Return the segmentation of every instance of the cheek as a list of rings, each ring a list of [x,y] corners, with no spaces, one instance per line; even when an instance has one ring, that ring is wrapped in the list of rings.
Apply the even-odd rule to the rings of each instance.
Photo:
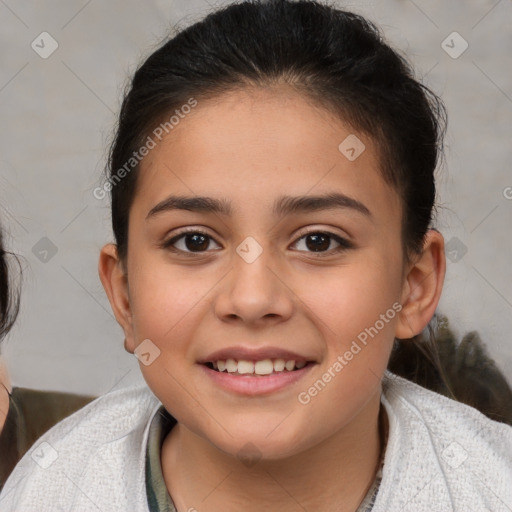
[[[382,256],[369,254],[362,256],[349,265],[337,267],[328,273],[318,273],[315,277],[309,276],[303,282],[297,294],[307,306],[306,311],[310,311],[312,318],[320,319],[325,331],[327,339],[336,340],[342,345],[355,337],[366,328],[373,326],[380,317],[391,309],[385,320],[389,320],[382,329],[388,335],[394,323],[396,316],[392,306],[400,298],[401,284],[401,268],[396,262],[383,260]]]
[[[348,423],[353,416],[357,414],[378,391],[381,378],[387,366],[394,339],[395,326],[397,319],[399,289],[395,284],[387,282],[387,277],[378,272],[361,275],[347,271],[347,276],[339,276],[337,282],[314,293],[310,292],[305,303],[309,305],[316,324],[322,331],[325,344],[325,357],[322,363],[322,374],[307,382],[301,390],[299,402],[311,416],[325,417],[324,427],[327,435],[330,430],[337,428],[338,422]],[[325,416],[325,410],[338,411],[338,416]]]
[[[350,264],[336,269],[324,279],[315,281],[315,287],[311,286],[311,280],[303,285],[303,298],[311,317],[318,327],[322,329],[325,342],[325,357],[323,374],[319,381],[310,382],[302,397],[304,402],[311,400],[311,409],[321,414],[325,407],[349,413],[360,410],[368,398],[374,395],[387,365],[393,344],[400,296],[401,264],[398,257],[368,251]]]
[[[194,382],[189,380],[190,365],[194,359],[191,353],[195,334],[200,323],[200,317],[205,314],[204,310],[206,297],[209,288],[204,281],[192,278],[175,269],[173,271],[167,266],[152,265],[147,259],[144,271],[134,274],[129,288],[132,298],[133,328],[136,346],[148,338],[154,346],[150,345],[155,356],[147,366],[142,359],[139,363],[140,369],[147,384],[172,413],[180,417],[193,418],[195,413],[191,397],[200,396]]]
[[[138,340],[146,338],[154,339],[160,341],[181,339],[175,333],[182,329],[181,325],[186,317],[193,316],[194,307],[200,307],[202,299],[207,295],[209,287],[205,281],[194,277],[193,270],[184,271],[174,268],[148,255],[139,259],[144,260],[144,265],[136,266],[130,276],[130,297],[134,327]]]

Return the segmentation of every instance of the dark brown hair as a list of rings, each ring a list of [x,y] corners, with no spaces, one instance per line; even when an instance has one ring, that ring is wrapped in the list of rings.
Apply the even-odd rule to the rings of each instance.
[[[5,251],[3,241],[3,235],[0,228],[0,342],[10,330],[19,312],[20,298],[18,291],[12,286],[8,257],[11,256],[19,263],[15,256]]]
[[[409,340],[396,340],[388,366],[390,371],[427,388],[476,408],[492,419],[512,425],[512,391],[506,379],[490,356],[478,333],[474,331],[465,334],[459,342],[450,327],[447,317],[440,315],[436,315],[424,332]]]

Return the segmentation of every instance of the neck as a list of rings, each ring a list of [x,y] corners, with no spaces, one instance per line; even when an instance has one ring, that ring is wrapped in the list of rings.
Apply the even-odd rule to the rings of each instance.
[[[261,460],[250,467],[244,466],[239,460],[220,451],[207,441],[194,434],[180,424],[176,425],[165,440],[162,449],[162,468],[166,485],[179,512],[197,509],[205,512],[219,510],[229,512],[237,510],[259,511],[265,508],[284,512],[300,510],[334,510],[342,512],[352,512],[356,510],[373,482],[380,460],[382,446],[379,434],[380,394],[370,401],[354,421],[321,443],[306,451],[283,460]]]
[[[12,390],[10,380],[5,366],[2,359],[0,357],[0,433],[2,430],[6,419],[8,414],[9,406],[9,394]]]

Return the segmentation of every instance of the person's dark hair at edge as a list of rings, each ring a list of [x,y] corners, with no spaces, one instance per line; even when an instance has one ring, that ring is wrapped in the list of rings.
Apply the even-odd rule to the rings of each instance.
[[[20,297],[18,293],[14,292],[10,282],[11,278],[9,270],[9,264],[7,259],[8,253],[5,251],[3,243],[3,234],[0,226],[0,343],[9,331],[14,323],[19,311]]]
[[[411,66],[384,42],[377,27],[361,16],[313,1],[268,0],[240,2],[216,11],[168,40],[143,63],[135,74],[122,104],[116,135],[110,150],[109,181],[168,114],[194,98],[198,102],[240,89],[286,84],[338,116],[356,130],[372,138],[380,151],[383,178],[399,192],[403,206],[402,236],[404,256],[409,259],[421,251],[426,233],[432,221],[436,191],[434,173],[442,148],[446,124],[446,112],[441,100],[425,86],[415,79]],[[446,325],[442,337],[451,349],[440,352],[434,337],[434,329],[429,325],[429,336],[419,335],[409,340],[397,340],[388,366],[390,370],[438,392],[468,403],[494,419],[512,424],[512,392],[506,381],[474,336],[472,346],[481,356],[471,369],[459,355],[456,341]],[[136,167],[111,189],[113,231],[121,261],[127,257],[129,211],[136,191],[137,173]]]

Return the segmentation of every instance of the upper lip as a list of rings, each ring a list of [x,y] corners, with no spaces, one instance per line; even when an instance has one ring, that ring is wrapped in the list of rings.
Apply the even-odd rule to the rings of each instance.
[[[257,349],[252,349],[241,346],[218,349],[204,358],[201,359],[197,362],[203,364],[222,360],[233,359],[237,360],[258,361],[266,359],[282,359],[286,361],[292,360],[308,362],[315,359],[308,357],[277,347],[265,347]]]

